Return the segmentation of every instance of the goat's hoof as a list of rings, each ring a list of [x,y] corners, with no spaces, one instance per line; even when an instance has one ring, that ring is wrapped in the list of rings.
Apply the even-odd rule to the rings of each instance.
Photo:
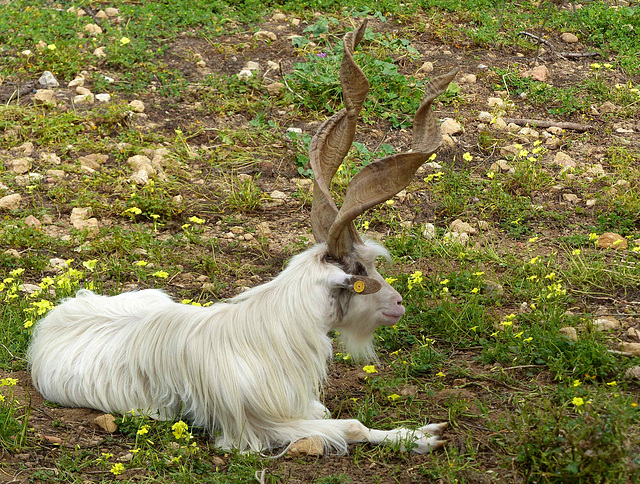
[[[436,424],[431,424],[421,427],[419,430],[426,434],[437,436],[441,436],[444,432],[448,426],[448,422],[444,422]]]
[[[418,454],[424,454],[440,448],[444,446],[447,441],[440,438],[436,436],[418,439],[415,443],[417,445],[411,451]]]

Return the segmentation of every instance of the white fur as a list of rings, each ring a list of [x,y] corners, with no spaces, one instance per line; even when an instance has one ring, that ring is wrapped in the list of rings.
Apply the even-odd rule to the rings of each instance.
[[[175,303],[160,290],[146,290],[107,297],[83,290],[54,309],[37,324],[28,353],[34,385],[44,397],[65,406],[94,408],[109,412],[125,413],[133,409],[160,419],[186,418],[196,426],[220,432],[216,442],[221,447],[258,451],[287,444],[308,436],[318,436],[328,448],[343,454],[350,442],[405,442],[416,439],[418,452],[425,452],[439,445],[437,437],[426,437],[428,433],[440,434],[443,428],[433,426],[413,431],[402,429],[387,432],[370,430],[355,420],[327,420],[325,407],[319,402],[319,392],[326,375],[326,365],[332,351],[327,332],[337,328],[351,351],[358,355],[374,356],[371,341],[374,329],[381,324],[392,324],[381,312],[399,308],[401,298],[375,270],[375,257],[388,255],[381,245],[369,242],[356,248],[354,255],[365,266],[370,277],[375,277],[384,284],[376,294],[348,296],[346,304],[338,308],[337,288],[348,275],[338,265],[325,262],[326,244],[319,244],[296,256],[282,273],[269,283],[251,289],[228,301],[205,308]]]

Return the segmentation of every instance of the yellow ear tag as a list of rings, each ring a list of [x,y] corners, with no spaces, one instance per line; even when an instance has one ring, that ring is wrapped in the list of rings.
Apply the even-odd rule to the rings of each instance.
[[[359,280],[357,281],[355,281],[353,285],[353,288],[356,293],[362,293],[365,289],[365,284],[363,281]]]

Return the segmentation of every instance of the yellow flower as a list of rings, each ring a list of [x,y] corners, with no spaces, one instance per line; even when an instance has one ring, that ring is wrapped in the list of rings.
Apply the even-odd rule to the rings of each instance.
[[[148,426],[150,425],[144,425],[137,431],[137,435],[144,435],[148,433],[150,427]]]
[[[363,230],[365,230],[365,231],[369,229],[370,223],[369,221],[364,221],[363,224]]]
[[[23,325],[24,328],[27,329],[33,326],[34,322],[33,320],[26,320]]]
[[[441,285],[445,285],[449,283],[449,279],[445,279],[441,281],[440,282]]]
[[[8,274],[12,277],[18,277],[24,273],[25,269],[23,268],[20,268],[13,270]]]
[[[528,240],[529,243],[534,243],[538,240],[538,236],[530,238]]]
[[[393,205],[395,203],[394,200],[390,199],[391,200],[387,200],[385,203],[388,205]]]
[[[478,287],[474,287],[471,291],[471,293],[475,294],[479,292],[479,288]]]
[[[513,321],[504,321],[499,324],[503,325],[504,327],[508,327],[513,325]]]
[[[55,48],[57,48],[55,44],[48,44],[47,47],[48,50],[53,51],[57,49]]]
[[[0,380],[0,386],[5,386],[12,387],[16,385],[18,383],[18,379],[12,378],[6,378]]]
[[[441,378],[447,376],[442,372],[438,372],[436,375],[436,376],[441,377]]]
[[[584,399],[580,397],[574,397],[571,403],[577,407],[584,405]]]
[[[463,160],[469,162],[473,160],[473,156],[468,152],[465,152],[463,156]]]
[[[488,171],[490,172],[486,172],[488,173],[486,174],[488,178],[493,179],[495,177],[495,173],[492,171]]]
[[[536,275],[531,275],[533,276],[529,276],[527,279],[531,281],[533,281],[537,279],[539,277]]]
[[[5,401],[5,399],[4,395],[0,394],[0,403]]]
[[[520,332],[515,335],[514,336],[515,338],[519,338],[522,337],[523,333],[524,332]]]
[[[606,384],[609,386],[616,386],[617,384],[618,383],[614,380],[615,381],[612,381]]]
[[[470,330],[474,331],[475,332],[476,332],[478,327],[477,325],[475,326],[470,328]]]
[[[134,262],[134,265],[141,267],[148,265],[148,262],[143,260],[139,260],[139,261]]]
[[[574,380],[572,385],[573,387],[577,387],[581,385],[582,383],[581,381],[576,379],[577,380]]]
[[[85,261],[81,264],[90,271],[93,271],[94,270],[96,266],[98,261],[95,259],[91,260]]]
[[[387,277],[389,278],[385,278],[385,281],[390,284],[391,284],[397,281],[397,278]]]
[[[485,274],[485,272],[483,271],[477,271],[479,272],[474,272],[473,275],[478,277]]]
[[[142,210],[139,208],[135,206],[125,210],[123,213],[126,214],[131,214],[138,215],[142,213]]]
[[[121,463],[115,463],[110,470],[111,473],[117,476],[118,475],[119,475],[123,472],[124,468],[124,465]]]
[[[126,37],[122,37],[119,42],[121,45],[125,45],[129,43],[130,43],[130,39]]]
[[[184,422],[181,419],[180,421],[173,424],[172,426],[172,430],[173,434],[177,441],[184,437],[188,430],[188,425]]]
[[[377,373],[377,371],[374,365],[367,365],[362,368],[367,374]]]
[[[572,255],[579,255],[581,252],[581,250],[579,249],[575,249],[572,251]]]
[[[534,264],[538,263],[539,259],[540,258],[536,256],[531,259],[529,263],[533,265]]]
[[[589,240],[592,241],[597,240],[598,238],[598,234],[596,233],[590,233],[589,236]]]
[[[165,279],[170,275],[165,271],[157,271],[151,274],[152,276],[164,279]]]
[[[394,393],[395,394],[388,395],[388,397],[387,398],[392,401],[395,401],[400,398],[400,396]]]
[[[531,337],[527,337],[529,338],[525,338],[523,341],[527,343],[531,341],[532,341],[533,338]]]
[[[189,221],[199,225],[204,224],[205,220],[197,217],[198,216],[193,216],[188,219]]]

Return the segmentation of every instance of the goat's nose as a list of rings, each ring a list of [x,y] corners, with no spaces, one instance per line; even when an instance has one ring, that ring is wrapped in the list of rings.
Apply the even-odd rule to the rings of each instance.
[[[397,301],[397,305],[402,305],[403,300],[401,295],[398,295]]]

